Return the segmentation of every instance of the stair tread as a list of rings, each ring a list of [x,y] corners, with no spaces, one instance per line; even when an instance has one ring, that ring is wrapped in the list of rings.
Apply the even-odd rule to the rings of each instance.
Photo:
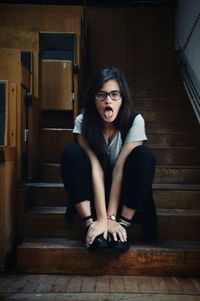
[[[200,184],[180,184],[160,183],[162,184],[156,183],[158,184],[153,184],[153,189],[158,189],[175,190],[200,190]]]
[[[159,183],[155,183],[157,184],[153,184],[153,189],[159,189],[176,190],[200,190],[200,184],[173,184],[165,183],[161,184]],[[40,187],[47,188],[51,187],[62,188],[64,187],[64,184],[59,182],[28,182],[24,184],[28,187]]]
[[[20,244],[18,248],[20,249],[25,248],[29,249],[34,248],[63,248],[80,247],[84,247],[82,242],[79,240],[72,240],[65,238],[41,237],[43,238],[25,238],[25,240]],[[198,241],[182,241],[170,240],[166,240],[164,241],[159,241],[155,243],[150,243],[148,244],[139,242],[135,242],[131,244],[131,248],[132,250],[136,249],[150,250],[155,249],[166,250],[170,249],[185,250],[200,250],[200,242]]]
[[[18,272],[23,273],[58,273],[85,274],[92,275],[96,274],[119,275],[138,275],[170,276],[174,275],[189,276],[199,276],[199,266],[200,242],[196,241],[170,241],[164,240],[153,243],[146,244],[135,241],[131,246],[129,250],[125,252],[119,252],[118,250],[110,249],[99,250],[95,252],[89,252],[82,241],[78,240],[68,240],[65,238],[53,238],[27,239],[18,247],[18,254],[17,258],[18,264]]]
[[[46,188],[51,187],[62,188],[64,187],[63,183],[57,182],[28,182],[24,184],[26,185],[24,186],[31,187],[41,187]]]
[[[55,131],[53,130],[58,131],[71,131],[69,132],[73,131],[73,128],[62,128],[48,127],[44,127],[46,128],[42,128],[41,130],[46,131]]]
[[[160,215],[170,215],[168,216],[177,215],[185,215],[189,216],[200,215],[200,209],[184,209],[172,208],[168,209],[163,208],[159,208],[158,210],[157,208],[157,214]],[[66,210],[66,205],[65,207],[61,206],[56,207],[52,206],[44,207],[40,206],[38,207],[34,207],[29,211],[27,212],[30,214],[34,213],[43,214],[64,214]]]
[[[175,169],[200,169],[200,165],[188,165],[190,166],[184,165],[169,165],[171,166],[167,165],[157,165],[156,168],[160,168]],[[49,166],[59,167],[61,165],[58,163],[51,163],[47,162],[43,164],[46,166],[46,165]]]

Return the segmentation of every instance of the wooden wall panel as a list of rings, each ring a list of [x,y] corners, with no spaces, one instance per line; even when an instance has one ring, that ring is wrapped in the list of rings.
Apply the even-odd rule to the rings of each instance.
[[[14,88],[11,88],[11,94],[13,92],[13,96],[14,98],[16,94],[16,116],[17,120],[16,131],[16,135],[17,153],[16,157],[17,163],[17,176],[19,180],[21,177],[21,159],[22,161],[21,153],[22,131],[22,112],[21,91],[21,76],[20,51],[18,50],[4,49],[0,49],[0,79],[3,80],[7,80],[9,84],[10,83],[14,84],[16,88],[16,90],[17,91],[12,91]]]
[[[0,79],[3,80],[8,80],[11,82],[20,82],[20,76],[19,78],[20,70],[20,52],[16,50],[4,49],[1,48],[0,51]]]
[[[28,159],[27,174],[28,178],[37,178],[39,175],[40,170],[39,169],[39,146],[38,148],[39,142],[39,134],[41,122],[40,121],[40,107],[38,101],[38,99],[33,96],[32,97],[32,101],[28,109],[28,117],[29,115],[28,122],[28,127],[29,131],[28,136]]]
[[[72,108],[71,96],[72,90],[72,61],[57,61],[44,60],[42,63],[42,85],[41,90],[42,100],[41,98],[42,104],[42,109],[67,110],[73,109]]]
[[[2,25],[0,27],[0,44],[1,48],[19,49],[26,50],[39,50],[39,41],[38,30],[34,29],[35,28],[20,27],[16,27],[16,23],[12,26],[7,24],[4,25],[6,26]]]
[[[25,27],[15,26],[17,24],[13,24],[13,26],[10,25],[0,26],[0,44],[2,48],[11,49],[19,49],[23,51],[31,51],[32,53],[32,69],[33,67],[32,74],[32,88],[31,92],[33,93],[35,97],[38,97],[39,93],[39,38],[39,33],[37,29],[29,28]]]
[[[4,273],[5,263],[5,259],[11,250],[15,239],[15,185],[15,152],[13,151],[14,156],[9,156],[9,160],[8,159],[1,161],[0,159],[0,193],[1,197],[0,206],[0,261],[0,270]],[[10,149],[9,149],[6,147],[0,149],[0,153],[4,153],[8,150],[10,153]],[[4,154],[3,156],[4,158],[8,157]]]
[[[96,71],[109,66],[117,66],[124,69],[124,30],[124,9],[106,9],[97,9],[99,10],[91,9],[86,11],[86,16],[88,32],[87,40],[88,44],[88,51],[87,55],[88,63],[91,68],[91,74],[98,72]]]
[[[6,109],[6,145],[9,146],[16,146],[17,144],[17,86],[15,83],[12,83],[8,84],[8,95]]]
[[[174,8],[130,8],[116,9],[112,8],[110,9],[91,9],[86,11],[86,15],[88,30],[88,42],[89,46],[88,61],[92,75],[102,68],[109,66],[117,66],[123,70],[127,77],[137,78],[162,77],[171,76],[174,65]]]
[[[20,4],[14,5],[16,4],[0,4],[0,11],[3,13],[9,12],[12,13],[27,13],[27,10],[30,10],[32,14],[41,14],[52,13],[61,14],[66,14],[70,16],[84,16],[84,7],[82,6],[75,5],[70,6],[70,5],[65,6],[59,5],[34,5],[29,4],[27,8],[27,5]]]
[[[27,27],[34,30],[43,31],[66,32],[76,32],[77,34],[81,34],[81,30],[80,25],[82,18],[77,16],[73,17],[72,17],[66,14],[67,15],[60,15],[53,13],[47,13],[43,15],[41,14],[32,14],[29,10],[26,14],[22,13],[1,13],[0,11],[0,25],[3,26],[18,26],[22,28]]]
[[[29,70],[22,64],[21,67],[21,82],[24,87],[30,91],[31,91],[32,85],[31,74]]]

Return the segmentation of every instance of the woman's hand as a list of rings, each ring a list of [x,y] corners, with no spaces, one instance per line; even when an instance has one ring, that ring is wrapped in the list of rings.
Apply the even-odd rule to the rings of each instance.
[[[114,240],[114,241],[118,241],[119,240],[123,242],[125,242],[127,239],[127,235],[126,231],[117,221],[113,221],[109,219],[108,220],[108,233],[111,234]]]
[[[107,220],[103,220],[99,221],[97,220],[93,222],[89,227],[86,238],[86,247],[90,247],[88,246],[91,245],[96,237],[101,234],[103,234],[103,236],[106,240],[107,238]]]

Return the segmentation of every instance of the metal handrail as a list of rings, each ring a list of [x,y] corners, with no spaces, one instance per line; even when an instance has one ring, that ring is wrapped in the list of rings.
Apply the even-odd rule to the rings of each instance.
[[[183,78],[183,84],[185,88],[187,94],[191,103],[197,118],[200,124],[200,83],[198,79],[193,71],[190,66],[185,55],[184,54],[182,49],[179,49],[176,54],[176,56]]]
[[[189,43],[195,29],[199,21],[200,17],[200,11],[197,15],[193,24],[186,40],[182,48],[183,52],[184,52]]]

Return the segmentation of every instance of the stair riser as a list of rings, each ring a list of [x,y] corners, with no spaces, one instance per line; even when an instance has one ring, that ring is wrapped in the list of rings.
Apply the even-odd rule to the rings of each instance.
[[[199,128],[199,126],[197,127],[194,123],[190,123],[189,127],[188,124],[187,124],[184,119],[184,122],[177,122],[179,123],[173,122],[169,123],[165,122],[146,122],[146,126],[147,136],[150,134],[165,134],[183,133],[198,132]],[[199,136],[200,138],[200,135]]]
[[[60,160],[60,155],[62,151],[68,144],[72,143],[74,138],[71,130],[43,130],[41,133],[42,153],[42,161],[54,163],[58,163]]]
[[[185,183],[189,184],[190,183],[195,184],[199,184],[200,182],[200,169],[198,168],[175,168],[171,167],[167,168],[163,167],[157,167],[156,170],[154,179],[154,183],[177,183],[175,184],[181,183]]]
[[[168,168],[157,167],[156,170],[155,174],[154,183],[191,183],[196,184],[200,183],[200,169],[196,168],[172,168],[168,167]],[[55,165],[45,165],[43,169],[43,179],[44,181],[53,182],[62,182],[61,176],[60,173],[60,167]]]
[[[148,134],[148,139],[147,143],[149,147],[154,148],[159,147],[164,148],[173,147],[196,146],[194,147],[200,146],[200,142],[199,135],[190,134],[184,133],[185,134],[181,133],[178,134],[174,133],[172,134],[162,134],[164,135],[156,134]]]
[[[195,121],[195,117],[193,112],[191,111],[179,109],[176,109],[172,110],[156,110],[158,111],[148,110],[150,111],[144,110],[140,111],[141,114],[146,122],[162,122],[167,120],[167,122],[176,122],[178,125],[179,121],[180,123],[186,122],[191,122],[191,120]],[[184,120],[183,118],[184,115]],[[166,117],[167,115],[167,119]]]
[[[47,206],[45,207],[54,206],[66,206],[68,199],[67,195],[64,189],[64,187],[60,188],[53,188],[55,187],[49,188],[41,188],[37,187],[39,188],[29,188],[28,193],[28,197],[30,204],[30,205],[38,207],[39,206]]]
[[[193,148],[187,147],[189,148],[184,148],[182,149],[178,148],[174,149],[152,148],[153,153],[154,152],[156,159],[157,165],[183,165],[181,166],[187,165],[185,166],[192,165],[200,165],[200,158],[199,154],[200,152],[200,148],[194,147]],[[47,148],[45,147],[46,150],[43,151],[43,159],[45,163],[49,163],[58,164],[60,159],[60,155],[62,147],[58,147],[53,150],[48,152],[48,146]]]
[[[156,203],[156,208],[170,208],[191,209],[200,209],[200,191],[184,190],[170,190],[166,189],[164,190],[154,189],[153,192],[154,199]],[[29,195],[31,196],[30,203],[31,205],[36,207],[41,206],[47,207],[52,206],[59,206],[63,207],[67,205],[68,198],[63,188],[35,188],[31,189]]]
[[[155,202],[157,208],[176,209],[176,208],[183,209],[200,209],[200,191],[182,190],[159,190],[159,189],[153,191],[153,195]]]
[[[93,252],[89,252],[84,248],[80,248],[59,249],[19,249],[17,261],[18,263],[18,272],[25,273],[57,273],[80,274],[96,274],[119,275],[138,275],[165,276],[169,275],[192,276],[200,276],[200,269],[199,260],[200,252],[192,253],[191,251],[171,250],[157,250],[152,247],[152,248],[141,250],[142,249],[133,248],[126,252],[122,253],[115,251],[106,250]]]
[[[175,128],[173,124],[159,123],[151,123],[153,122],[147,124],[147,129],[148,144],[151,148],[162,147],[162,148],[182,146],[196,146],[194,147],[200,146],[200,134],[194,134],[194,130],[192,135],[187,133],[188,129],[185,124],[184,126],[179,125],[178,124]],[[54,163],[58,163],[60,159],[60,155],[65,146],[73,142],[73,135],[71,131],[67,130],[55,131],[57,130],[44,130],[41,135],[42,141],[42,158],[44,162]],[[170,149],[166,149],[165,152],[170,154],[171,150]],[[57,141],[57,143],[52,145],[52,141]],[[176,127],[179,133],[176,132]],[[165,150],[161,150],[162,152]],[[149,124],[149,130],[148,128]]]
[[[147,100],[149,101],[145,100],[139,99],[141,100],[135,100],[132,106],[132,110],[134,111],[138,111],[139,112],[143,110],[153,110],[172,109],[177,109],[181,107],[182,108],[186,109],[188,106],[188,104],[184,101],[186,100],[180,101],[161,101]]]
[[[185,148],[179,149],[181,148],[171,149],[164,149],[154,148],[152,149],[155,156],[157,165],[167,166],[178,165],[185,166],[196,165],[200,165],[200,159],[199,152],[200,154],[200,149],[195,147],[193,148]]]
[[[79,221],[71,225],[72,224],[66,225],[65,218],[64,214],[58,213],[60,214],[39,214],[35,214],[31,213],[26,215],[26,236],[31,237],[66,237],[72,239],[76,238],[81,238],[82,229]],[[198,240],[200,237],[199,231],[200,225],[200,220],[199,215],[186,216],[186,215],[171,215],[158,214],[158,238],[164,240]],[[130,237],[138,238],[140,231],[138,230],[139,224],[134,226],[130,230]]]

